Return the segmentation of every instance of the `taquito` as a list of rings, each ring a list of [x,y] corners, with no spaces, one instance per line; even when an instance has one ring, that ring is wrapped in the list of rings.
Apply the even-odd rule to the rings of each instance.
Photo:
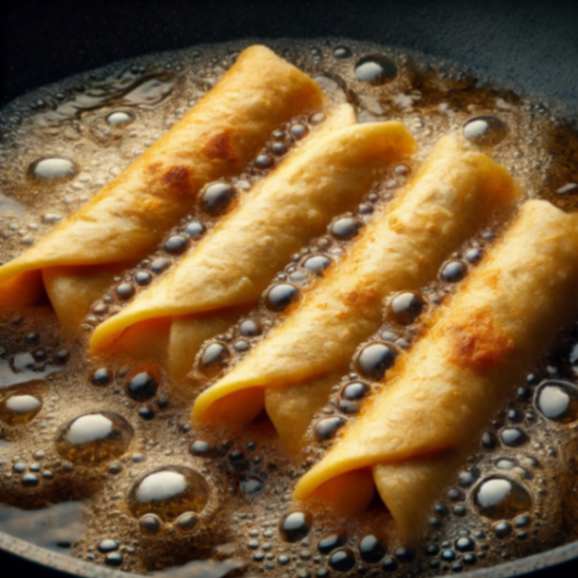
[[[393,522],[396,533],[403,542],[412,543],[418,539],[433,502],[451,480],[475,442],[527,371],[547,349],[564,322],[573,319],[577,309],[578,269],[578,216],[567,214],[545,201],[532,200],[524,204],[514,221],[477,268],[473,270],[450,299],[433,314],[423,336],[408,353],[402,354],[385,382],[362,406],[360,415],[347,425],[324,457],[299,480],[293,495],[298,500],[328,501],[330,507],[352,511],[367,505],[376,489]]]
[[[201,188],[210,181],[238,173],[266,142],[273,130],[297,115],[320,109],[325,101],[321,90],[311,78],[263,46],[256,45],[246,49],[215,86],[179,121],[119,175],[89,201],[19,257],[0,267],[0,307],[12,309],[38,303],[46,292],[66,334],[74,333],[91,304],[120,270],[135,263],[154,249],[165,233],[190,211]]]

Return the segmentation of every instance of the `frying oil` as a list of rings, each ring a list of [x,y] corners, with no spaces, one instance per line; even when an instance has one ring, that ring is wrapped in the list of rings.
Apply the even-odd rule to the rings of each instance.
[[[290,461],[276,442],[271,425],[264,418],[233,439],[196,430],[189,423],[190,404],[159,370],[122,359],[113,366],[96,365],[82,355],[84,343],[63,343],[51,312],[44,306],[4,316],[0,329],[0,498],[0,530],[85,559],[135,572],[218,577],[228,575],[325,576],[332,572],[430,576],[495,564],[572,540],[577,536],[578,475],[578,329],[567,329],[550,355],[537,362],[481,437],[479,447],[431,511],[425,542],[414,550],[379,538],[389,523],[385,512],[373,510],[351,523],[297,511],[289,498],[296,479],[317,459],[340,427],[353,417],[396,351],[410,348],[425,313],[435,307],[480,260],[496,234],[492,226],[471,239],[441,266],[437,280],[418,292],[391,296],[382,329],[358,349],[348,374],[336,380],[331,399],[311,424],[311,444],[301,459]],[[334,218],[325,235],[308,244],[278,273],[258,305],[228,331],[205,344],[194,364],[201,386],[215,379],[265,335],[281,313],[333,261],[337,261],[380,204],[387,203],[442,134],[455,130],[509,168],[527,197],[543,197],[570,211],[578,208],[578,139],[573,130],[540,103],[478,80],[450,64],[364,42],[339,39],[270,42],[270,47],[315,77],[334,102],[352,102],[361,121],[401,119],[420,144],[417,159],[395,165],[353,212]],[[204,46],[122,62],[42,88],[11,103],[0,115],[0,210],[1,260],[13,258],[92,196],[162,134],[215,83],[249,41]],[[156,252],[119,276],[92,308],[83,325],[84,335],[168,268],[213,225],[221,213],[270,169],[322,116],[295,119],[279,129],[245,171],[217,190],[166,236]]]

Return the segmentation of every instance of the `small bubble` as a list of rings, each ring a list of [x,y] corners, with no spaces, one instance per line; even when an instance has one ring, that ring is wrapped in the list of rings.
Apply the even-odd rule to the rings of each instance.
[[[189,243],[188,238],[183,235],[177,235],[171,235],[165,242],[163,246],[164,250],[168,253],[172,255],[179,255],[183,253],[187,248]]]
[[[101,367],[96,369],[93,373],[91,377],[91,383],[95,385],[104,386],[102,385],[107,385],[111,382],[112,376],[110,371],[105,367]]]
[[[255,159],[255,164],[258,168],[262,169],[266,169],[272,167],[274,163],[274,159],[271,155],[264,153],[260,153]]]
[[[364,57],[357,62],[355,69],[355,75],[358,80],[376,86],[383,84],[395,78],[397,74],[397,66],[391,59],[384,55],[376,54]]]
[[[185,231],[187,235],[188,235],[193,239],[198,239],[203,235],[205,231],[205,227],[202,222],[196,219],[191,219],[185,227]]]
[[[313,124],[321,124],[325,119],[325,113],[321,112],[315,112],[309,117],[309,121]]]
[[[258,322],[252,319],[245,319],[240,323],[239,330],[240,334],[247,337],[253,337],[261,334],[261,328]]]
[[[141,529],[144,533],[151,534],[157,534],[160,530],[162,526],[162,522],[159,516],[155,514],[149,513],[142,515],[139,519],[139,525]]]
[[[158,382],[148,371],[141,371],[132,376],[127,385],[127,394],[133,399],[137,401],[144,401],[150,399],[155,396],[158,388]]]
[[[218,341],[208,342],[201,351],[199,359],[199,367],[208,375],[213,375],[213,373],[218,372],[229,363],[230,353],[228,347],[223,343]]]
[[[156,415],[154,410],[151,406],[143,405],[145,406],[141,406],[138,410],[138,414],[141,419],[148,421],[154,419],[155,415]]]
[[[444,548],[441,552],[441,556],[442,560],[447,561],[454,561],[456,558],[456,554],[454,550],[450,548]]]
[[[249,477],[240,481],[239,487],[240,491],[244,494],[248,496],[252,496],[258,494],[262,491],[264,486],[263,481],[255,477]]]
[[[190,530],[194,528],[198,522],[198,516],[193,512],[184,512],[177,517],[174,523],[175,525],[182,530]]]
[[[536,392],[535,397],[535,406],[547,419],[563,423],[568,423],[578,419],[578,388],[570,382],[558,380],[550,380],[542,383]]]
[[[119,298],[125,300],[130,298],[134,295],[135,291],[134,287],[131,283],[123,282],[116,287],[115,291]]]
[[[495,536],[499,538],[503,538],[509,536],[512,532],[512,527],[508,522],[504,521],[499,521],[494,526],[494,532]]]
[[[224,182],[215,182],[207,185],[200,194],[201,205],[204,211],[211,215],[219,215],[225,212],[228,208],[231,202],[237,193],[236,189],[231,184]]]
[[[419,295],[413,292],[402,292],[397,294],[391,299],[390,306],[391,311],[396,321],[402,324],[410,324],[421,314],[424,305],[423,301]]]
[[[278,141],[276,141],[271,144],[271,149],[272,153],[278,156],[280,156],[286,153],[287,151],[287,146],[284,142]]]
[[[352,56],[352,52],[351,51],[348,47],[344,46],[339,46],[334,49],[333,54],[335,58],[340,59],[344,59],[348,58]]]
[[[180,515],[186,512],[200,513],[204,508],[209,498],[209,487],[204,477],[193,469],[179,466],[173,466],[148,473],[134,485],[129,496],[129,507],[134,515],[141,517],[147,514],[155,514],[161,518],[167,520],[177,519]]]
[[[358,232],[361,225],[360,221],[354,217],[347,216],[339,218],[332,222],[329,228],[329,232],[338,239],[349,239],[355,236]]]
[[[21,481],[23,485],[29,487],[33,487],[37,486],[39,482],[39,477],[32,473],[26,473],[22,476]]]
[[[499,434],[501,440],[504,445],[512,447],[517,447],[522,445],[527,442],[528,438],[524,431],[518,428],[514,427],[506,427],[501,430]]]
[[[122,127],[132,123],[136,119],[133,113],[126,111],[114,111],[107,115],[106,122],[111,126],[118,127]]]
[[[385,556],[382,562],[382,569],[386,572],[392,572],[396,570],[398,566],[397,562],[393,557],[389,556]]]
[[[320,539],[317,546],[320,553],[326,554],[337,548],[345,543],[345,536],[342,534],[335,533],[337,534],[332,534]]]
[[[440,277],[442,281],[453,283],[457,282],[464,278],[467,272],[467,266],[461,261],[454,260],[446,262],[442,267],[440,273]]]
[[[329,557],[329,566],[333,569],[339,572],[347,572],[353,569],[355,565],[355,556],[353,552],[348,548],[340,548],[332,553]]]
[[[495,116],[480,116],[469,120],[464,126],[463,131],[464,137],[475,144],[485,146],[492,146],[497,144],[503,140],[507,135],[508,131],[508,127],[502,120]]]
[[[386,551],[382,541],[376,536],[372,534],[368,534],[362,538],[359,544],[359,550],[362,560],[369,563],[374,563],[380,561],[386,553]]]
[[[247,341],[243,339],[237,339],[233,344],[234,349],[238,352],[245,352],[249,350],[250,348],[250,343]]]
[[[118,567],[122,565],[123,561],[123,557],[122,553],[118,552],[112,552],[108,554],[107,554],[105,558],[105,564],[109,566],[116,567]]]
[[[38,413],[42,406],[42,400],[35,396],[28,394],[14,394],[4,399],[0,404],[0,420],[9,425],[16,425],[30,422]]]
[[[345,423],[345,419],[339,416],[334,416],[321,419],[316,422],[314,429],[315,436],[319,441],[323,441],[332,438],[340,427],[342,427]]]
[[[133,435],[133,429],[127,421],[119,415],[108,412],[84,414],[74,419],[61,429],[56,441],[56,449],[61,456],[72,462],[78,462],[90,464],[100,463],[122,455],[127,450]]]
[[[281,521],[279,528],[281,534],[284,540],[288,542],[296,542],[304,538],[309,533],[311,525],[311,520],[309,515],[303,512],[296,511],[288,514]]]
[[[460,537],[455,541],[455,545],[456,549],[462,552],[470,551],[475,549],[475,542],[471,538],[467,537]]]
[[[332,260],[328,257],[324,255],[316,255],[309,257],[304,261],[303,266],[309,271],[317,275],[321,275],[326,268],[331,264]]]
[[[200,457],[206,457],[212,455],[214,451],[210,444],[206,441],[198,439],[193,442],[190,447],[190,451],[192,455]]]
[[[284,309],[298,297],[299,291],[296,286],[286,283],[280,283],[270,287],[265,296],[265,300],[268,308],[274,311],[280,311]]]
[[[405,547],[397,547],[394,553],[397,560],[405,562],[411,562],[415,557],[415,550]]]
[[[154,259],[151,264],[151,269],[154,273],[158,274],[164,271],[170,266],[171,262],[170,260],[164,257],[160,257]]]
[[[290,127],[290,133],[294,138],[299,139],[303,138],[307,133],[307,128],[305,125],[298,123],[295,124]]]
[[[359,353],[356,360],[356,364],[363,376],[375,380],[380,380],[388,369],[393,365],[396,357],[396,350],[390,345],[386,343],[372,343],[364,347]]]
[[[103,553],[114,551],[118,549],[120,545],[116,540],[112,539],[103,539],[98,545],[98,550]]]
[[[504,518],[511,518],[520,513],[528,510],[531,506],[531,500],[530,495],[526,489],[518,482],[502,476],[494,476],[489,478],[482,480],[474,490],[474,502],[481,514],[489,518],[497,519]]]
[[[481,248],[476,247],[468,249],[464,254],[464,259],[470,263],[474,264],[480,261],[483,255],[483,252]]]
[[[482,447],[486,449],[490,449],[490,450],[495,448],[497,444],[496,438],[494,434],[490,432],[484,432],[482,435],[481,439],[481,443]]]
[[[149,285],[152,280],[152,274],[148,271],[142,270],[138,270],[134,275],[134,279],[138,286],[144,286]]]
[[[77,168],[74,162],[70,159],[57,157],[46,157],[38,160],[31,164],[28,170],[30,175],[38,180],[47,181],[58,181],[73,177],[77,172]]]
[[[357,401],[361,399],[369,392],[369,387],[367,383],[357,381],[346,384],[341,391],[341,396],[345,399],[352,401]]]

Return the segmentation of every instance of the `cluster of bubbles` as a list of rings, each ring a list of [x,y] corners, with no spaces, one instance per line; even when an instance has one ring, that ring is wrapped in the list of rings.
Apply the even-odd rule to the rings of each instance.
[[[441,303],[445,296],[452,292],[458,283],[467,275],[469,268],[475,265],[481,260],[486,246],[494,237],[494,230],[485,229],[441,265],[436,280],[419,291],[403,291],[395,293],[385,300],[384,323],[377,333],[359,346],[351,361],[350,370],[334,387],[329,402],[319,413],[312,426],[313,438],[319,442],[326,442],[332,439],[349,417],[358,413],[363,399],[376,389],[401,352],[409,348],[416,336],[420,334],[423,312],[429,312]],[[513,433],[505,430],[504,435],[513,437]]]
[[[212,380],[235,362],[269,331],[271,327],[281,319],[291,305],[299,300],[301,294],[317,279],[323,276],[327,268],[333,263],[338,261],[377,209],[383,204],[390,200],[394,191],[405,183],[410,173],[410,168],[405,164],[400,164],[391,168],[390,173],[369,192],[359,204],[356,211],[336,216],[328,225],[326,234],[312,241],[293,256],[284,270],[276,275],[272,283],[264,292],[256,309],[224,333],[207,342],[197,357],[196,364],[198,373],[208,380]]]

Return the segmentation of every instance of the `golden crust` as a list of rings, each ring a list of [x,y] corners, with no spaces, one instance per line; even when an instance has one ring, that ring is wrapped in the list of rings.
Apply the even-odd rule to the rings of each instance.
[[[54,228],[51,232],[18,258],[0,267],[0,306],[10,308],[31,304],[39,300],[43,286],[32,273],[51,268],[121,264],[126,266],[142,258],[158,244],[164,233],[174,225],[190,210],[200,188],[209,181],[236,173],[254,156],[273,130],[296,115],[316,110],[323,106],[324,98],[318,85],[308,76],[263,46],[252,46],[242,52],[236,62],[213,88],[178,122],[118,176],[75,213]],[[18,290],[27,285],[28,291]],[[59,317],[64,318],[66,313],[60,312]]]
[[[465,369],[470,369],[482,375],[498,367],[515,351],[515,341],[493,322],[490,309],[476,311],[474,315],[463,323],[455,325],[451,330],[450,338],[451,342],[449,359]]]
[[[368,468],[379,474],[378,490],[402,538],[410,542],[418,537],[422,528],[412,520],[412,511],[428,511],[432,501],[441,491],[487,423],[504,402],[513,385],[522,377],[528,366],[549,344],[567,317],[577,310],[576,291],[578,287],[578,216],[566,214],[544,201],[528,201],[507,231],[449,301],[438,309],[423,337],[397,364],[380,390],[365,403],[359,416],[343,430],[332,448],[297,484],[294,496],[301,501],[319,493],[324,484],[349,472]]]

